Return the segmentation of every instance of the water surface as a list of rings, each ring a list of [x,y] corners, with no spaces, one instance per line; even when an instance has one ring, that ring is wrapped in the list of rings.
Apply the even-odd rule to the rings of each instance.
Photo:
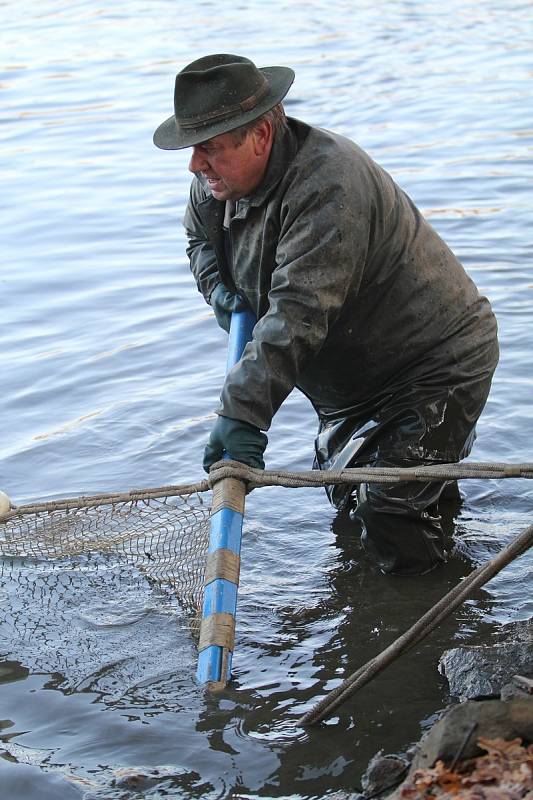
[[[282,64],[294,67],[297,78],[287,100],[287,113],[352,137],[395,177],[454,250],[497,312],[502,356],[472,456],[475,460],[532,461],[532,253],[531,5],[517,0],[437,3],[430,0],[403,2],[257,2],[83,2],[1,2],[0,109],[3,390],[1,394],[0,487],[18,502],[195,480],[202,477],[201,459],[223,378],[226,339],[190,279],[180,221],[188,193],[187,153],[163,153],[152,146],[152,130],[171,112],[174,74],[196,56],[217,51],[248,55],[260,65]],[[89,559],[75,569],[67,562],[3,562],[0,595],[0,778],[5,799],[163,797],[319,797],[338,790],[355,791],[368,760],[377,750],[402,751],[430,725],[449,697],[435,666],[443,649],[458,643],[488,642],[495,625],[532,616],[530,555],[514,563],[424,642],[354,698],[327,725],[305,732],[295,720],[340,680],[386,646],[463,576],[530,524],[532,491],[524,480],[462,482],[465,501],[457,523],[455,556],[444,570],[416,581],[384,578],[366,561],[345,517],[335,515],[320,490],[263,489],[247,498],[234,680],[222,696],[207,696],[194,680],[195,651],[176,601],[137,572]],[[294,392],[274,419],[267,456],[269,468],[308,469],[316,423],[306,400]]]

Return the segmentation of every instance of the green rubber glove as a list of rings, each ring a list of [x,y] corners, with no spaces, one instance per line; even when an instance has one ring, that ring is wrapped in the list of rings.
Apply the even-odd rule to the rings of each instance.
[[[255,426],[241,420],[233,419],[220,415],[216,421],[205,449],[203,464],[204,470],[208,473],[212,464],[222,459],[224,454],[228,454],[231,458],[255,468],[264,469],[265,465],[263,458],[263,454],[268,441],[267,436]]]
[[[238,295],[228,290],[224,284],[220,282],[215,287],[210,297],[210,302],[215,314],[219,326],[227,332],[230,330],[231,318],[231,314],[236,311],[244,310],[248,307],[246,302]]]

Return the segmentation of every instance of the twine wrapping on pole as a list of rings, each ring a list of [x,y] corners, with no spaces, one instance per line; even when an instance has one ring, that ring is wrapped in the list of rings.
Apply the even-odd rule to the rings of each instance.
[[[204,595],[198,649],[197,679],[211,690],[216,691],[223,689],[230,678],[235,637],[236,612],[240,565],[240,555],[246,491],[245,483],[232,475],[216,482],[213,487],[209,549],[204,581]],[[247,343],[251,338],[256,319],[250,310],[232,312],[228,346],[226,372],[230,371],[239,361]],[[231,457],[227,453],[226,461]]]

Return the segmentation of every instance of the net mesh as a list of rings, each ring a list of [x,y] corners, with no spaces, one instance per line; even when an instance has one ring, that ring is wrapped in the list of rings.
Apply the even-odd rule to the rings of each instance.
[[[93,552],[107,554],[139,569],[150,579],[171,588],[188,620],[193,635],[198,635],[199,630],[206,556],[209,540],[209,506],[199,495],[101,501],[96,505],[81,505],[59,509],[45,509],[32,512],[16,513],[0,525],[0,557],[47,559],[68,558],[74,561],[85,554]]]
[[[201,495],[211,491],[217,497],[217,487],[226,483],[225,478],[233,478],[243,482],[248,490],[262,486],[282,486],[293,488],[339,484],[354,485],[365,482],[387,483],[404,481],[455,480],[462,478],[533,478],[533,464],[484,463],[423,465],[409,468],[393,467],[368,467],[328,471],[293,472],[258,470],[233,461],[220,461],[212,467],[209,478],[196,483],[132,491],[122,494],[94,495],[16,507],[0,513],[0,557],[27,558],[40,560],[66,558],[73,560],[91,553],[107,554],[139,569],[147,578],[170,588],[185,613],[193,634],[198,635],[209,537],[210,508]],[[223,505],[233,508],[229,494]],[[213,506],[220,507],[221,492]]]

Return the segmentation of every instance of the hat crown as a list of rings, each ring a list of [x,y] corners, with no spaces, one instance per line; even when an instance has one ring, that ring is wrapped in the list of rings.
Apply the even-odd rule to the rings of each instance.
[[[176,76],[174,102],[176,122],[181,128],[197,127],[211,122],[216,119],[224,119],[254,108],[257,103],[269,92],[269,85],[263,73],[247,58],[229,54],[217,54],[200,58],[187,66]]]
[[[294,70],[282,66],[258,67],[248,58],[231,54],[214,54],[197,59],[182,69],[176,76],[174,94],[174,114],[160,125],[154,133],[154,144],[162,149],[172,150],[197,145],[214,137],[236,129],[257,119],[280,103],[287,93],[294,79]]]

